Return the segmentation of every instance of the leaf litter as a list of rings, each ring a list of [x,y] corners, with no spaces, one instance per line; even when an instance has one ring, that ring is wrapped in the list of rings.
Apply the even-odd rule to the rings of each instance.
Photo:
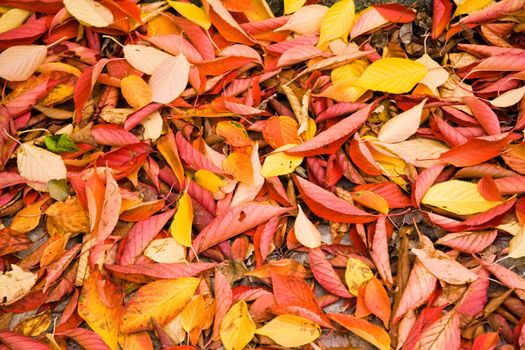
[[[265,0],[149,1],[119,0],[5,0],[0,7],[0,208],[0,345],[7,349],[240,349],[459,349],[512,349],[525,347],[525,140],[525,75],[525,1],[433,0],[433,16],[396,2],[370,6],[359,12],[353,0],[340,0],[327,7],[318,1],[284,0],[284,16],[273,12]]]

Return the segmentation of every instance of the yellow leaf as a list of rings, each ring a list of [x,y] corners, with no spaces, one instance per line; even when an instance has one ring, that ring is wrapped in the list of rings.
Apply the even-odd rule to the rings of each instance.
[[[123,333],[131,333],[141,330],[152,329],[151,319],[155,319],[159,324],[164,325],[174,318],[178,314],[183,310],[194,294],[199,284],[199,279],[192,277],[183,277],[181,278],[160,280],[152,282],[140,288],[137,292],[135,296],[131,298],[125,309],[120,327]]]
[[[121,88],[122,94],[127,103],[132,107],[136,109],[139,109],[150,103],[152,99],[152,93],[150,88],[148,84],[141,78],[135,75],[129,75],[121,80]]]
[[[284,0],[284,14],[287,15],[295,12],[298,10],[305,4],[306,0]]]
[[[99,3],[92,0],[64,0],[63,2],[65,7],[69,13],[79,21],[94,27],[107,27],[113,23],[113,15],[111,11],[107,8]]]
[[[525,256],[525,226],[520,226],[520,230],[519,231],[512,239],[509,244],[509,252],[508,257],[513,258],[513,259],[520,258]]]
[[[10,228],[14,230],[22,233],[26,233],[32,230],[37,227],[40,220],[41,215],[41,211],[40,209],[42,205],[46,200],[42,200],[35,203],[24,208],[18,212],[11,223]]]
[[[81,70],[71,65],[61,62],[50,62],[42,64],[38,67],[37,71],[41,73],[49,73],[57,71],[69,73],[77,77],[78,77],[82,74]]]
[[[458,5],[455,12],[454,11],[453,17],[459,16],[460,15],[470,13],[483,8],[493,2],[493,0],[462,0]]]
[[[290,144],[280,147],[273,152],[268,155],[265,159],[261,170],[261,174],[266,178],[270,177],[275,176],[285,175],[293,172],[297,166],[301,164],[303,160],[303,157],[293,156],[288,155],[284,153],[285,150],[296,145],[294,144]]]
[[[180,159],[177,149],[172,147],[172,145],[176,145],[174,139],[173,134],[169,134],[158,140],[157,144],[157,148],[168,163],[175,174],[179,184],[184,184],[184,168]],[[170,137],[171,139],[172,142],[170,142]]]
[[[347,42],[349,34],[351,30],[355,14],[355,6],[353,0],[341,0],[330,7],[323,19],[321,23],[320,34],[318,46],[322,46],[328,42],[340,38]]]
[[[404,93],[408,92],[427,75],[428,71],[427,67],[422,63],[402,58],[383,58],[372,63],[363,73],[357,82],[358,85],[371,90],[395,93]]]
[[[232,306],[225,316],[220,328],[220,336],[222,343],[226,350],[242,350],[252,339],[255,333],[256,325],[250,316],[246,302],[243,299]]]
[[[71,233],[73,235],[83,232],[87,232],[89,229],[89,218],[87,210],[82,205],[77,196],[67,198],[64,202],[57,201],[48,207],[45,213],[47,216],[46,222],[48,231],[52,239]]]
[[[359,203],[364,206],[378,211],[386,215],[389,211],[389,206],[387,201],[380,195],[372,191],[364,190],[365,191],[360,191],[352,193],[352,198],[355,202]]]
[[[222,178],[210,171],[205,169],[199,169],[195,174],[195,180],[197,184],[211,192],[215,193],[219,191],[221,187],[225,185],[225,181]]]
[[[223,161],[222,166],[224,171],[232,175],[234,179],[243,183],[250,184],[253,182],[253,169],[250,157],[243,153],[237,152],[233,152]]]
[[[198,295],[189,302],[184,309],[181,314],[181,323],[184,330],[189,333],[195,328],[200,326],[203,322],[206,316],[206,307],[204,299],[202,295]]]
[[[419,127],[424,106],[427,100],[428,99],[423,99],[423,101],[411,108],[397,115],[385,123],[381,128],[377,137],[381,142],[392,143],[400,142],[405,140],[416,133]]]
[[[301,207],[298,204],[298,213],[295,221],[294,228],[294,232],[297,240],[304,246],[310,248],[315,248],[321,246],[321,235],[319,231],[316,227],[307,217],[304,213]]]
[[[188,3],[177,1],[168,0],[169,5],[174,8],[177,12],[187,19],[207,30],[210,28],[211,24],[210,20],[206,12],[205,12],[200,8],[192,3]]]
[[[17,325],[14,331],[18,333],[22,334],[26,336],[35,337],[39,336],[47,330],[51,324],[52,319],[50,310],[46,311],[28,318],[21,322]]]
[[[342,84],[346,85],[355,83],[358,78],[360,77],[367,67],[368,63],[362,59],[360,59],[345,65],[336,68],[332,70],[331,75],[332,82],[335,84]]]
[[[293,315],[279,315],[254,332],[270,338],[280,345],[289,348],[302,346],[310,343],[319,337],[321,333],[319,325],[307,319]]]
[[[423,138],[416,138],[392,144],[381,143],[380,145],[392,152],[408,163],[416,167],[428,168],[429,167],[440,164],[439,156],[450,149],[450,148],[443,143],[435,140]]]
[[[359,290],[360,286],[364,283],[373,278],[373,273],[369,266],[359,259],[350,257],[347,262],[347,265],[345,273],[345,280],[351,294],[357,297]]]
[[[119,321],[121,313],[120,301],[121,295],[117,294],[120,297],[112,300],[117,304],[110,308],[100,297],[97,285],[98,280],[93,273],[89,277],[84,283],[78,302],[78,314],[88,324],[91,329],[101,337],[111,350],[116,350],[118,347],[118,341]]]
[[[9,10],[0,17],[0,33],[3,33],[13,29],[17,28],[24,23],[27,18],[31,15],[31,12],[21,9],[14,8]]]
[[[181,197],[178,202],[177,210],[175,214],[172,222],[170,226],[170,231],[175,240],[182,245],[187,247],[191,247],[191,238],[193,218],[193,209],[191,199],[187,193],[183,192]]]
[[[503,203],[500,201],[488,201],[482,197],[477,188],[477,184],[458,180],[450,180],[432,186],[426,193],[422,200],[422,203],[431,206],[451,212],[460,215],[466,215],[484,212]]]

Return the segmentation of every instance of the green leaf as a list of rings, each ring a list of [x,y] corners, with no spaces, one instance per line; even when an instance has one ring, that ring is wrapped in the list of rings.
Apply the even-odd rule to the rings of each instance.
[[[65,152],[73,152],[79,150],[75,143],[71,140],[67,134],[60,134],[58,135],[49,135],[45,137],[44,141],[47,148],[49,150],[56,153]]]

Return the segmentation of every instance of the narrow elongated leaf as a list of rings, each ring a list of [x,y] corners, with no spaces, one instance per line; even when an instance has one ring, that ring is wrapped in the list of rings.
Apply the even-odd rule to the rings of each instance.
[[[194,294],[199,283],[199,279],[191,277],[185,277],[171,280],[161,280],[150,283],[140,288],[135,296],[129,300],[125,308],[120,326],[121,331],[125,333],[130,333],[153,328],[151,322],[153,319],[159,323],[164,325],[176,316],[186,305]]]
[[[386,350],[390,349],[390,338],[388,334],[381,328],[370,323],[365,320],[359,319],[353,316],[346,314],[329,314],[328,317],[338,323],[358,336],[364,339],[375,346],[381,350]]]
[[[341,281],[339,277],[321,249],[318,248],[310,250],[309,257],[310,267],[315,279],[329,292],[341,297],[347,298],[351,298],[352,296],[348,291]]]
[[[489,231],[470,231],[454,233],[450,233],[446,235],[439,239],[436,243],[444,245],[454,249],[460,251],[471,254],[478,253],[488,247],[496,238],[497,234],[497,230],[493,230]]]
[[[296,238],[300,243],[306,247],[311,248],[318,248],[321,244],[321,235],[319,231],[315,226],[306,216],[302,210],[302,209],[299,205],[298,210],[299,210],[294,226],[294,231]]]
[[[170,231],[175,240],[182,245],[187,247],[191,247],[192,224],[193,222],[193,209],[191,199],[187,193],[183,192],[181,197],[178,202],[177,211],[176,211],[172,222],[170,226]]]

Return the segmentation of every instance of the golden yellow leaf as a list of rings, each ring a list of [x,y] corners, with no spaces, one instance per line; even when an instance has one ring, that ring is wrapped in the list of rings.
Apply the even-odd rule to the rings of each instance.
[[[389,206],[387,201],[380,195],[368,190],[363,190],[365,191],[360,191],[352,193],[352,199],[356,202],[364,206],[378,211],[386,215],[389,211]]]
[[[233,152],[223,161],[222,166],[224,171],[232,175],[234,179],[243,183],[250,184],[253,182],[253,169],[250,157],[243,153],[237,152]]]
[[[374,62],[369,66],[365,70],[358,80],[356,84],[370,90],[394,93],[404,93],[408,92],[427,75],[428,71],[427,67],[422,63],[402,58],[384,58]]]
[[[91,329],[101,337],[111,350],[116,350],[118,347],[118,340],[119,322],[122,309],[120,306],[122,296],[119,294],[114,294],[108,295],[114,298],[115,303],[114,307],[109,307],[104,300],[101,299],[98,291],[97,284],[98,280],[96,274],[91,274],[85,281],[78,302],[78,314],[88,324]]]
[[[493,0],[463,0],[458,4],[455,13],[454,11],[453,17],[455,17],[464,14],[470,13],[483,8],[493,2]]]
[[[318,46],[322,46],[328,42],[340,38],[347,42],[349,34],[351,30],[355,15],[355,6],[353,0],[341,0],[330,7],[323,19],[321,23]]]
[[[157,141],[157,148],[168,163],[175,174],[179,184],[184,184],[184,168],[180,159],[177,149],[172,147],[172,145],[176,145],[172,134],[168,134]],[[171,142],[169,141],[171,137]]]
[[[189,302],[181,313],[181,322],[183,329],[187,332],[191,332],[194,328],[199,327],[203,322],[206,316],[206,313],[210,311],[205,309],[206,307],[204,299],[202,295],[196,296]]]
[[[439,183],[433,186],[427,191],[422,200],[423,204],[431,206],[451,212],[460,215],[467,215],[484,212],[503,203],[500,201],[489,201],[482,197],[477,188],[477,184],[459,180],[451,180]]]
[[[51,310],[46,311],[38,314],[28,318],[19,323],[16,327],[14,331],[18,333],[22,334],[26,336],[35,337],[39,336],[47,330],[51,324],[52,319],[51,316]]]
[[[225,185],[225,181],[222,178],[210,171],[205,169],[199,169],[195,174],[195,181],[201,186],[211,192],[215,193],[220,190],[221,187]]]
[[[301,8],[306,2],[306,0],[284,0],[284,14],[287,15],[295,12]]]
[[[37,202],[24,208],[18,212],[11,223],[10,228],[14,230],[22,233],[26,233],[32,230],[37,227],[40,220],[41,214],[41,207],[46,200],[41,200]]]
[[[304,213],[300,205],[298,205],[298,213],[295,222],[294,227],[294,231],[296,239],[304,246],[310,248],[315,248],[321,246],[321,235],[319,231],[316,226],[312,223]]]
[[[293,156],[288,155],[284,153],[285,150],[296,145],[294,144],[290,144],[280,147],[273,152],[268,155],[265,159],[261,170],[261,174],[266,178],[270,177],[275,176],[285,175],[293,172],[297,166],[301,164],[303,160],[303,157]]]
[[[152,99],[152,93],[150,88],[148,84],[141,78],[135,75],[129,75],[121,80],[121,88],[122,94],[127,103],[132,107],[136,109],[139,109],[150,103]]]
[[[249,313],[246,301],[242,300],[232,306],[225,316],[225,317],[220,327],[220,336],[222,343],[226,350],[242,350],[252,339],[255,333],[256,326]]]
[[[270,338],[280,345],[289,348],[302,346],[310,343],[319,337],[321,333],[319,325],[307,319],[293,315],[279,315],[254,332]]]
[[[187,19],[207,30],[211,27],[211,22],[206,12],[197,6],[191,3],[184,3],[186,2],[168,0],[169,5],[173,8],[180,14]]]
[[[125,309],[120,326],[122,332],[126,334],[141,330],[152,329],[151,319],[155,319],[159,324],[164,325],[174,318],[178,314],[183,310],[194,294],[199,284],[199,279],[192,277],[182,277],[182,278],[162,280],[152,282],[140,288],[134,297],[130,299]]]
[[[47,208],[45,213],[47,216],[47,229],[51,237],[58,237],[70,233],[73,235],[83,232],[87,232],[89,230],[90,222],[87,210],[83,207],[77,196],[67,198],[64,202],[57,201]]]
[[[175,240],[182,245],[187,247],[191,247],[191,238],[193,218],[193,209],[191,199],[189,195],[184,191],[178,202],[177,210],[175,214],[172,222],[170,226],[170,231]]]
[[[13,29],[17,28],[24,23],[27,18],[31,15],[31,12],[21,9],[14,8],[10,9],[4,14],[0,18],[0,33],[3,33]]]
[[[345,280],[349,290],[352,295],[357,296],[359,291],[360,286],[364,283],[373,278],[373,273],[369,266],[359,259],[350,257],[347,262],[347,265],[345,273]]]

